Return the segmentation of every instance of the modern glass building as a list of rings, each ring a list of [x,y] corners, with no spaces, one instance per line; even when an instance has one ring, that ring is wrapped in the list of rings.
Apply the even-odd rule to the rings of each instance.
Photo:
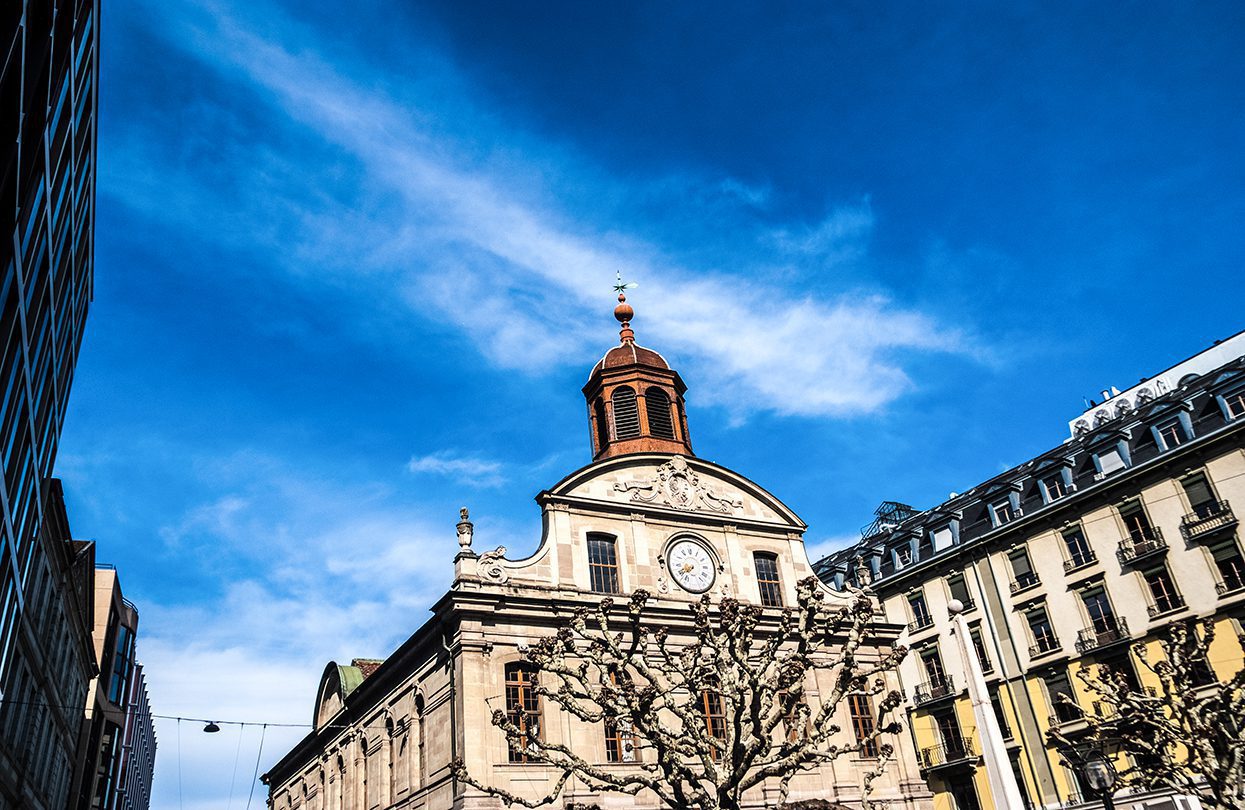
[[[75,774],[87,687],[97,668],[92,644],[94,546],[72,540],[59,482],[51,478],[73,373],[92,296],[98,66],[99,0],[7,0],[0,5],[0,228],[0,415],[0,696],[0,807],[66,808]]]
[[[16,630],[23,612],[43,518],[41,493],[52,470],[93,287],[99,0],[11,0],[2,5],[3,73],[0,77],[0,144],[0,226],[6,228],[0,255],[3,277],[0,281],[0,671],[0,689],[10,690]]]

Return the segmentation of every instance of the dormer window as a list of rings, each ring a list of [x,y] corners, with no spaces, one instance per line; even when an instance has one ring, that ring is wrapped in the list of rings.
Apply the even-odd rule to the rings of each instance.
[[[639,417],[636,393],[631,387],[623,386],[613,390],[612,399],[614,428],[615,438],[620,440],[638,437],[640,433]]]
[[[656,438],[673,440],[675,438],[669,398],[661,388],[651,387],[645,391],[645,409],[650,435]]]
[[[1235,419],[1245,416],[1245,387],[1222,396],[1223,409],[1229,419]]]
[[[1050,503],[1060,499],[1066,496],[1068,492],[1068,485],[1065,479],[1065,473],[1062,471],[1041,480],[1040,484],[1044,501],[1046,503]]]
[[[1182,414],[1177,417],[1164,422],[1151,428],[1157,445],[1162,450],[1170,450],[1184,443],[1189,437],[1190,433],[1184,423],[1186,416]]]
[[[989,510],[992,523],[995,527],[1001,526],[1012,521],[1017,515],[1017,511],[1013,505],[1010,497],[991,504]]]
[[[1119,443],[1101,449],[1093,454],[1094,463],[1097,469],[1094,480],[1100,480],[1113,473],[1128,466],[1126,458]]]

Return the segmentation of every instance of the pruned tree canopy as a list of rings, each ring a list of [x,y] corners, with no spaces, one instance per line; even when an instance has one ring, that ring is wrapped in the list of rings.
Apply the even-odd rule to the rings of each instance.
[[[1133,653],[1158,682],[1158,687],[1137,687],[1123,673],[1104,666],[1077,672],[1094,702],[1094,711],[1082,712],[1089,728],[1080,734],[1067,736],[1054,729],[1047,735],[1074,768],[1085,750],[1125,751],[1135,764],[1119,773],[1120,785],[1151,789],[1166,788],[1197,797],[1204,807],[1225,810],[1245,810],[1245,669],[1224,683],[1218,680],[1210,668],[1208,654],[1215,635],[1213,620],[1174,623],[1160,642],[1163,657],[1153,661],[1142,644],[1134,645]]]
[[[589,724],[599,724],[636,753],[632,768],[604,767],[567,744],[550,739],[516,713],[496,710],[491,720],[526,760],[546,763],[562,772],[547,796],[532,801],[478,780],[459,761],[454,769],[461,780],[509,804],[536,807],[555,801],[572,775],[593,791],[633,794],[648,790],[670,809],[736,810],[745,790],[775,779],[785,803],[793,776],[851,753],[876,756],[876,764],[861,777],[865,796],[894,753],[886,738],[901,730],[893,715],[903,698],[889,687],[886,676],[908,652],[901,646],[873,655],[869,635],[874,619],[874,600],[858,591],[845,606],[827,606],[818,582],[810,577],[797,585],[797,606],[775,611],[727,598],[715,605],[707,596],[691,605],[691,633],[675,635],[645,615],[652,599],[646,591],[636,591],[622,611],[608,598],[593,609],[580,609],[565,628],[531,646],[524,655],[535,671],[533,691],[543,700]],[[852,697],[870,708],[865,729],[844,730],[835,720],[841,706]],[[806,693],[815,673],[828,673],[815,702]]]

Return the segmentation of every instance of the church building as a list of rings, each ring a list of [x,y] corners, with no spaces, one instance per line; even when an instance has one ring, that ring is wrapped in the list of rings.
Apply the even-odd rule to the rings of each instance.
[[[482,551],[474,546],[472,522],[462,509],[452,587],[432,608],[432,617],[383,661],[358,659],[326,665],[314,703],[314,729],[264,775],[273,810],[460,810],[501,807],[500,801],[457,780],[450,764],[461,759],[474,778],[532,801],[548,795],[561,773],[511,746],[490,718],[499,709],[605,768],[637,769],[650,752],[633,746],[603,724],[587,724],[539,698],[531,689],[532,671],[522,651],[566,625],[576,608],[596,606],[606,594],[629,595],[641,587],[652,594],[651,615],[668,629],[672,640],[691,637],[691,603],[708,593],[715,603],[726,596],[774,609],[796,603],[796,583],[814,574],[802,540],[806,524],[776,497],[743,475],[696,457],[689,433],[683,380],[658,352],[637,345],[631,325],[633,311],[620,293],[615,315],[622,325],[619,342],[592,369],[584,388],[594,460],[537,495],[544,528],[539,547],[526,559],[508,559],[505,548]],[[876,745],[858,755],[846,755],[794,778],[789,800],[820,799],[826,807],[861,808],[862,774],[875,766]],[[924,810],[933,806],[907,730],[890,738],[897,752],[870,795],[897,810]],[[572,777],[553,807],[657,808],[655,796],[595,793]],[[846,745],[873,730],[872,707],[845,700],[836,719]],[[902,627],[879,622],[862,657],[875,659],[899,637]],[[745,797],[750,808],[777,805],[778,787],[764,782]],[[824,599],[845,604],[851,597],[826,587]],[[820,682],[808,686],[810,703],[831,686]]]

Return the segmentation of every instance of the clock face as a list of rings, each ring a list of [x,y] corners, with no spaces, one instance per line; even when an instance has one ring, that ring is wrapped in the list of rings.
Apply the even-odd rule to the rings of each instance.
[[[714,562],[708,551],[699,543],[688,540],[677,541],[670,549],[668,556],[668,568],[672,577],[679,586],[692,593],[704,593],[713,585],[716,575]]]

